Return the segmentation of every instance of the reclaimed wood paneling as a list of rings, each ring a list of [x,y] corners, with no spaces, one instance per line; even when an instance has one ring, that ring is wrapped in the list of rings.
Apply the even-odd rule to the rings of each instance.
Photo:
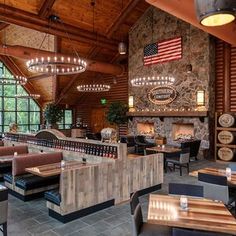
[[[60,207],[57,206],[47,201],[47,206],[51,209],[63,215],[76,211],[110,200],[115,199],[115,203],[118,204],[129,199],[132,192],[143,189],[163,183],[163,154],[153,154],[146,156],[142,156],[134,158],[129,158],[122,160],[118,160],[113,163],[105,163],[80,169],[70,170],[61,174],[60,187],[60,191],[62,199]]]

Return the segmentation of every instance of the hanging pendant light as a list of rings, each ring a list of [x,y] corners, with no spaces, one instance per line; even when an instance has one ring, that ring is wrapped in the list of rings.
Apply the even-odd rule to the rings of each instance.
[[[106,84],[83,84],[85,85],[81,85],[77,86],[77,90],[80,92],[106,92],[110,90],[110,85]]]
[[[30,59],[26,64],[29,71],[37,73],[42,73],[52,75],[68,75],[77,74],[85,71],[87,66],[85,61],[81,59],[75,49],[73,47],[73,51],[75,55],[71,56],[64,57],[62,56],[58,56],[56,52],[55,53],[53,57],[51,53],[48,56],[44,57],[45,56],[40,56],[40,51],[38,54],[35,58]],[[49,17],[49,29],[50,27],[50,23],[60,23],[65,30],[65,28],[63,23],[58,16],[52,15],[50,16]],[[48,28],[48,33],[46,33],[40,45],[39,50],[40,50],[42,46],[46,39],[47,37],[49,40],[49,30]],[[67,32],[68,39],[71,43],[71,41]],[[48,44],[48,48],[49,50],[49,46]],[[71,45],[73,46],[72,42]]]
[[[125,43],[124,42],[120,42],[118,45],[118,48],[119,54],[124,55],[127,53],[127,47]]]
[[[197,16],[200,23],[205,26],[219,26],[227,24],[235,20],[236,12],[236,1],[234,0],[195,0],[195,7]]]

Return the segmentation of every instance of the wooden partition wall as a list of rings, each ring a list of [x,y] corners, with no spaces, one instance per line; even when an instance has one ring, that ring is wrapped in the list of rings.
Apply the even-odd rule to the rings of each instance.
[[[216,68],[215,87],[216,93],[215,104],[215,108],[217,112],[236,112],[236,46],[233,46],[227,43],[217,39],[216,44],[216,60],[215,64]]]

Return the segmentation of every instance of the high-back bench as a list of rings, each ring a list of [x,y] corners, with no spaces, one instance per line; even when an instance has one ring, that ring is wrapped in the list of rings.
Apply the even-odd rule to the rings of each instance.
[[[0,146],[0,159],[7,156],[13,156],[16,151],[17,153],[18,154],[27,154],[28,152],[28,146],[24,145],[21,145],[17,146]],[[0,161],[0,179],[2,178],[4,173],[7,173],[11,171],[12,162],[2,163]]]
[[[25,171],[25,168],[33,167],[60,162],[63,158],[62,152],[55,152],[53,153],[35,153],[29,154],[25,156],[15,157],[12,163],[12,172],[4,175],[5,185],[9,188],[9,192],[14,195],[25,201],[29,200],[38,196],[42,196],[44,191],[52,189],[57,188],[59,184],[59,176],[48,177],[46,178],[41,177],[30,174]]]

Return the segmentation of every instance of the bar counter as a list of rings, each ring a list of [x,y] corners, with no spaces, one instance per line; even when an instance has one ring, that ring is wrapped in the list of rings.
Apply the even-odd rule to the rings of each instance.
[[[121,203],[130,199],[130,194],[139,189],[140,194],[143,194],[160,189],[163,182],[163,154],[153,154],[145,156],[134,156],[128,157],[127,152],[127,145],[123,143],[104,143],[100,141],[81,139],[77,139],[65,138],[65,140],[87,143],[94,145],[104,145],[110,147],[116,147],[117,153],[115,159],[109,156],[99,156],[68,150],[62,150],[59,148],[55,148],[40,146],[28,142],[29,149],[32,151],[38,151],[43,150],[48,152],[63,151],[63,159],[67,161],[82,161],[82,159],[86,157],[88,165],[84,166],[81,168],[69,168],[61,172],[60,177],[60,182],[59,193],[61,197],[61,201],[60,206],[48,201],[47,202],[47,206],[49,209],[49,214],[54,217],[63,222],[67,222],[74,219],[96,211],[112,205]],[[18,145],[23,143],[21,142],[13,141],[9,139],[5,140],[5,145]]]

